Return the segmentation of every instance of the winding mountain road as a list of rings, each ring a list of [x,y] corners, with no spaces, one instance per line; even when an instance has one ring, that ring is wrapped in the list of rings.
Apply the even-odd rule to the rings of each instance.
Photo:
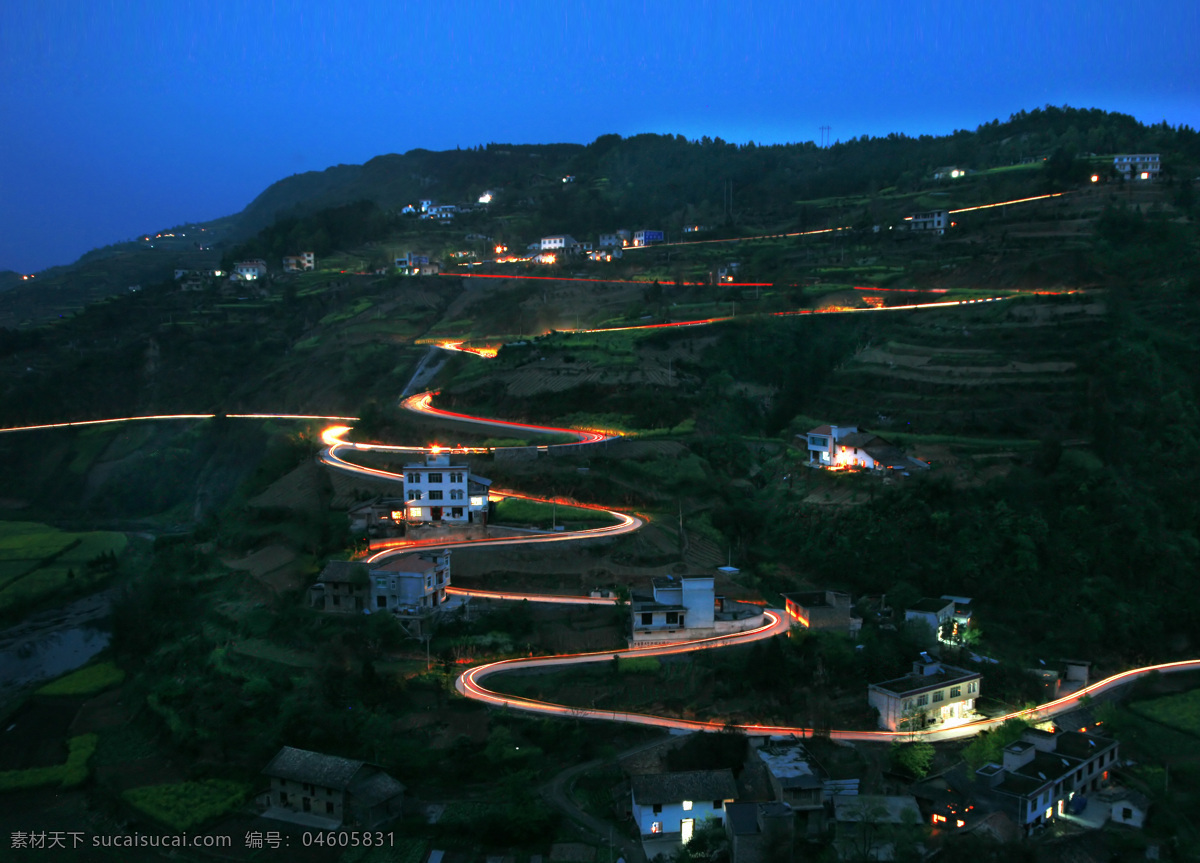
[[[464,671],[456,681],[456,688],[464,696],[490,705],[542,715],[604,720],[664,728],[679,731],[717,731],[731,727],[728,723],[685,719],[632,712],[581,707],[508,695],[486,687],[487,678],[503,673],[610,661],[621,656],[661,656],[724,647],[773,637],[788,632],[789,620],[781,610],[767,609],[763,626],[743,632],[653,647],[503,660],[476,666]],[[1107,678],[1060,699],[999,717],[918,732],[832,730],[831,738],[848,741],[886,741],[917,736],[930,741],[961,739],[998,726],[1010,718],[1044,721],[1076,709],[1087,699],[1108,693],[1149,674],[1200,671],[1200,658],[1131,669]],[[369,559],[372,563],[422,546],[455,547],[489,545],[521,545],[573,541],[631,533],[644,525],[642,517],[571,501],[571,505],[607,512],[618,523],[588,530],[533,534],[525,537],[486,538],[451,541],[399,541],[377,552]],[[550,427],[483,418],[437,409],[431,404],[435,393],[425,392],[404,399],[403,408],[425,415],[496,428],[508,432],[573,435],[576,442],[550,445],[560,447],[599,442],[613,435],[609,432]],[[332,469],[403,483],[402,475],[355,465],[338,456],[339,450],[425,453],[438,448],[344,442],[347,426],[336,426],[326,430],[322,461]],[[529,594],[494,591],[469,591],[452,588],[450,592],[483,598],[578,604],[612,604],[612,599]],[[750,735],[812,736],[812,728],[744,724],[733,726]],[[454,448],[455,453],[485,453],[490,448]],[[492,494],[543,500],[506,490]]]

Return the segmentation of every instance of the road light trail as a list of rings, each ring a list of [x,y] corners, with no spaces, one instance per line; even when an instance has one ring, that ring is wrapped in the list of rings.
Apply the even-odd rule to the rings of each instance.
[[[44,430],[146,421],[202,420],[215,418],[219,414],[209,413],[197,414],[168,414],[135,416],[31,425],[16,427],[0,428],[0,433]],[[253,414],[227,414],[219,415],[229,419],[276,419],[283,420],[356,422],[360,419],[356,417],[271,413],[257,413]]]

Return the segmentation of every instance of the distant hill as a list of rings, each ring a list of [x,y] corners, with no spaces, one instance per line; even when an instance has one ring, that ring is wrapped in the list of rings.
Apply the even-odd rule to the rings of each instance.
[[[912,204],[924,192],[942,194],[946,183],[933,178],[939,167],[956,166],[968,170],[985,198],[1059,188],[1104,165],[1104,155],[1123,152],[1162,152],[1165,183],[1200,171],[1200,136],[1191,128],[1141,124],[1131,116],[1099,110],[1045,107],[942,136],[859,138],[820,149],[814,143],[762,146],[668,135],[602,136],[590,144],[490,144],[471,149],[436,152],[420,149],[377,157],[362,165],[341,165],[288,177],[269,186],[238,214],[192,226],[205,240],[154,237],[95,250],[71,265],[40,273],[36,284],[0,274],[0,326],[16,326],[59,317],[131,286],[167,280],[176,267],[210,267],[280,218],[297,219],[326,209],[368,200],[387,213],[426,197],[440,203],[474,203],[485,190],[498,192],[487,213],[473,217],[469,231],[523,243],[546,233],[571,232],[586,236],[618,227],[681,230],[683,225],[700,224],[718,230],[722,236],[822,227],[834,215],[845,224],[871,226]],[[1037,168],[1049,160],[1055,171],[1003,173],[1007,167]]]

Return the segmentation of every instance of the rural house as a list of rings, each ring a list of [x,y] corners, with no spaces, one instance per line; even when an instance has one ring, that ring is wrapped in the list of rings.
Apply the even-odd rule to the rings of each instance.
[[[926,469],[930,466],[925,462],[907,456],[897,447],[875,434],[861,431],[855,426],[823,425],[797,436],[805,438],[810,466],[834,469],[857,468],[906,471],[913,469]]]
[[[632,593],[630,606],[632,621],[629,647],[635,647],[701,638],[748,630],[763,624],[763,607],[716,598],[714,590],[714,578],[710,576],[695,576],[681,577],[665,576],[652,579],[652,594],[637,592]]]
[[[274,757],[262,772],[271,780],[268,807],[263,816],[324,830],[338,830],[344,825],[370,830],[400,814],[405,787],[377,766],[363,762],[285,746]]]
[[[404,622],[412,622],[418,631],[422,621],[440,609],[447,602],[446,590],[450,583],[450,551],[445,549],[393,556],[377,564],[349,561],[329,561],[311,590],[312,605],[327,611],[344,613],[389,612]]]
[[[639,775],[631,777],[632,813],[649,860],[659,853],[670,853],[689,841],[695,829],[707,818],[712,818],[717,825],[722,825],[725,814],[725,804],[733,801],[738,793],[731,769],[696,771]]]
[[[973,713],[975,701],[979,696],[982,674],[944,664],[922,652],[920,659],[913,662],[913,671],[902,677],[868,686],[868,702],[879,711],[879,727],[892,731],[922,729],[945,721],[965,718]]]
[[[786,612],[795,623],[805,628],[820,631],[837,632],[856,636],[862,625],[862,619],[854,616],[851,610],[851,597],[847,594],[829,590],[784,594]]]
[[[488,490],[491,480],[471,474],[466,464],[452,464],[448,453],[436,452],[427,456],[424,463],[407,464],[404,468],[407,524],[435,523],[440,522],[486,524],[488,512]]]

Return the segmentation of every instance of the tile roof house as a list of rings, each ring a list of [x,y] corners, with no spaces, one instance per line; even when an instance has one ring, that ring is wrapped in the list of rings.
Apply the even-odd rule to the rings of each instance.
[[[369,830],[400,814],[405,787],[377,766],[370,763],[284,746],[261,772],[271,779],[269,805],[263,816],[324,830],[335,830],[347,825]]]
[[[632,814],[642,839],[647,858],[652,859],[658,853],[670,853],[688,842],[695,828],[706,819],[712,818],[717,825],[723,825],[726,804],[735,801],[737,788],[731,769],[637,775],[631,778]]]

